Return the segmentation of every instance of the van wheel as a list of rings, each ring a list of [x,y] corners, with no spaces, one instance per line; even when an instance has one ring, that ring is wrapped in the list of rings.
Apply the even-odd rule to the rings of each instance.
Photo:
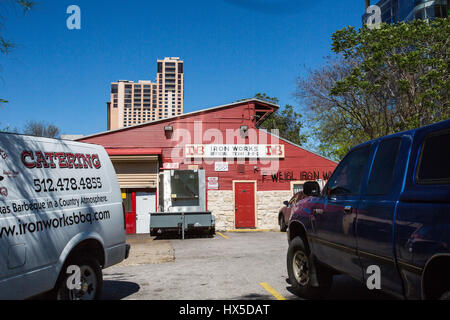
[[[280,231],[283,232],[285,232],[287,230],[287,226],[283,215],[280,215],[279,218]]]
[[[64,266],[55,291],[56,299],[59,300],[98,300],[101,296],[103,284],[103,278],[101,266],[96,259],[83,257],[74,257],[67,262]],[[76,284],[70,280],[74,279],[74,271],[67,273],[69,266],[78,266],[80,270],[80,284],[79,288],[69,289],[68,287],[68,283]]]
[[[315,264],[312,254],[308,255],[305,249],[304,242],[300,237],[296,237],[291,241],[287,255],[287,267],[290,283],[296,295],[305,298],[319,298],[324,296],[328,292],[331,287],[332,281],[332,274],[319,265]],[[312,275],[311,271],[314,267],[316,271],[319,286],[317,287],[311,285],[311,279]]]

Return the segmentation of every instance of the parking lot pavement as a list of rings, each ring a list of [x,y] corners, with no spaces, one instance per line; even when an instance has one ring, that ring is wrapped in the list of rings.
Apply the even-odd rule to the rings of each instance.
[[[298,299],[290,290],[290,286],[287,281],[286,256],[288,245],[285,232],[270,232],[226,233],[222,232],[213,238],[195,238],[183,240],[161,240],[145,238],[131,242],[132,250],[137,250],[137,261],[144,259],[144,263],[124,263],[104,270],[104,284],[103,299],[154,299],[167,300],[190,299],[198,300],[233,299]],[[370,291],[357,282],[345,276],[336,276],[334,285],[328,299],[390,299],[390,297],[379,292]],[[157,253],[157,257],[145,260],[146,249],[149,255]],[[174,260],[167,259],[172,249],[174,253]],[[134,259],[132,253],[129,258]]]
[[[131,266],[172,262],[175,260],[174,250],[172,246],[171,241],[167,240],[159,241],[154,241],[154,238],[147,235],[146,236],[140,235],[135,235],[127,237],[127,243],[132,246],[133,250],[131,250],[128,258],[120,263],[120,266]]]

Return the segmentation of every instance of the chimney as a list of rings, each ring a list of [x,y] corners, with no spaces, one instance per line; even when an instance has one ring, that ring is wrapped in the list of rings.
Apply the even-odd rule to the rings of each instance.
[[[365,0],[365,9],[367,9],[370,5],[370,0]]]

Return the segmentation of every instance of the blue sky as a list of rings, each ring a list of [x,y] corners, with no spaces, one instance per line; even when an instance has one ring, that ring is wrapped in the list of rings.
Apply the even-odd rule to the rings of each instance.
[[[0,55],[0,97],[10,101],[0,109],[0,128],[7,126],[22,128],[27,120],[45,121],[57,125],[64,134],[90,134],[106,130],[106,102],[109,98],[110,83],[119,79],[138,80],[156,80],[156,59],[175,55],[185,60],[185,113],[232,102],[262,92],[278,97],[282,105],[289,103],[298,106],[293,96],[296,77],[304,75],[307,67],[319,67],[323,61],[323,57],[331,54],[331,35],[335,31],[349,25],[360,27],[364,4],[363,0],[315,0],[311,1],[289,0],[175,0],[169,2],[148,0],[107,1],[103,0],[38,0],[38,5],[24,16],[20,9],[10,8],[1,14],[7,18],[2,30],[4,36],[16,43],[17,47],[8,56]],[[66,26],[66,8],[74,3],[81,8],[81,30],[68,30]]]

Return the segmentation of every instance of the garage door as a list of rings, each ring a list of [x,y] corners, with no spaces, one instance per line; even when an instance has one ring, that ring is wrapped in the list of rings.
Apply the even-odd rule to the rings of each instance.
[[[157,168],[158,162],[154,161],[118,161],[113,158],[113,163],[118,179],[121,188],[156,188],[158,179],[157,176]]]

